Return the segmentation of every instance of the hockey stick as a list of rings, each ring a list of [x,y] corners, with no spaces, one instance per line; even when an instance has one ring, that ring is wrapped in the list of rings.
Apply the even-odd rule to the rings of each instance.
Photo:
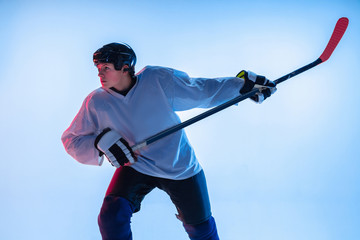
[[[222,110],[242,101],[254,95],[260,91],[257,88],[243,95],[237,97],[207,111],[192,118],[160,132],[148,138],[142,142],[131,147],[133,151],[134,151],[150,144],[171,134],[201,120]],[[338,20],[335,27],[331,37],[325,49],[319,58],[313,62],[298,69],[274,81],[277,85],[278,84],[287,80],[318,65],[328,60],[337,46],[345,32],[347,28],[349,20],[344,17]]]

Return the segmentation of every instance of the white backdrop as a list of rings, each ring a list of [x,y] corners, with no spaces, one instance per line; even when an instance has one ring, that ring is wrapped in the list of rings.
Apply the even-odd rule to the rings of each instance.
[[[97,215],[114,169],[106,163],[101,167],[81,165],[66,154],[60,140],[61,134],[69,125],[87,94],[100,86],[96,70],[92,64],[92,52],[108,42],[121,41],[129,43],[138,55],[137,71],[147,65],[162,65],[182,70],[195,77],[233,76],[242,69],[250,70],[274,80],[318,58],[326,45],[338,18],[345,16],[351,20],[348,30],[329,61],[278,86],[278,92],[260,106],[247,100],[185,129],[206,172],[213,212],[221,239],[359,239],[360,231],[359,145],[360,121],[358,69],[360,61],[360,1],[296,1],[209,1],[102,1],[0,1],[1,38],[0,77],[0,134],[0,149],[2,153],[0,176],[0,238],[9,240],[30,239],[100,239],[97,223]],[[155,189],[144,201],[141,211],[133,216],[132,227],[135,239],[187,239],[181,224],[174,216],[176,211],[165,194]],[[183,120],[198,114],[200,110],[179,113]]]

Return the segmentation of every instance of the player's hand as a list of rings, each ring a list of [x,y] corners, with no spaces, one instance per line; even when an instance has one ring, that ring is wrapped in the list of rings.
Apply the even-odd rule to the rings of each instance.
[[[117,132],[110,129],[111,128],[105,128],[97,137],[95,141],[95,146],[101,153],[105,155],[111,164],[117,168],[121,166],[128,166],[135,163],[136,159],[135,155],[126,140],[121,137]]]
[[[250,98],[257,103],[262,103],[265,99],[269,97],[274,93],[276,92],[276,84],[272,81],[268,80],[266,77],[258,75],[252,72],[243,70],[235,76],[244,80],[244,84],[240,91],[241,95],[251,91],[254,88],[258,88],[260,91]]]

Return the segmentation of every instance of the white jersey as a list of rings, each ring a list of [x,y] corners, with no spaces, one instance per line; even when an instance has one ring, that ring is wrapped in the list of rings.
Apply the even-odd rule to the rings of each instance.
[[[78,113],[69,127],[63,134],[61,139],[67,152],[78,161],[84,164],[101,165],[104,157],[99,157],[99,152],[94,145],[95,139],[106,127],[116,131],[132,146],[161,131],[180,123],[180,119],[175,112],[196,108],[208,108],[216,106],[239,95],[239,91],[243,85],[243,80],[235,77],[221,78],[190,78],[186,73],[165,67],[147,66],[137,74],[137,80],[135,84],[125,96],[113,91],[100,88],[89,94],[84,101]],[[130,166],[139,172],[152,176],[177,180],[186,179],[201,171],[201,167],[183,129],[136,151],[137,162]]]

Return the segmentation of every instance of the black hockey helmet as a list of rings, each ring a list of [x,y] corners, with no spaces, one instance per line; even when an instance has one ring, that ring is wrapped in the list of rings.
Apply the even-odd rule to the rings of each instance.
[[[136,63],[136,57],[135,53],[131,47],[128,44],[124,43],[111,43],[105,45],[101,48],[96,51],[93,55],[93,61],[95,65],[99,64],[100,63],[113,63],[116,70],[121,70],[121,69],[124,65],[128,65],[129,66],[129,70],[127,71],[134,71],[134,67]]]

